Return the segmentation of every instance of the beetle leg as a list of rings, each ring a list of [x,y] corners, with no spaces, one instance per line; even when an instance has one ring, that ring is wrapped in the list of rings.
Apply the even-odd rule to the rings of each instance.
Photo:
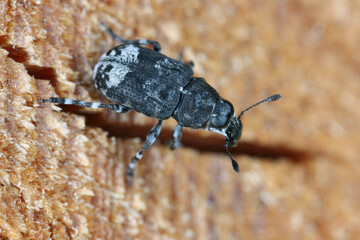
[[[161,130],[162,124],[162,120],[159,120],[159,121],[151,130],[147,136],[145,141],[143,145],[141,150],[137,152],[135,156],[132,159],[128,166],[128,170],[127,174],[128,180],[128,185],[131,186],[132,184],[133,178],[133,174],[136,163],[142,158],[143,154],[143,152],[153,144],[159,135]]]
[[[135,40],[126,40],[122,38],[118,35],[114,33],[112,29],[107,26],[104,22],[100,23],[103,25],[108,33],[113,39],[117,41],[125,44],[144,45],[151,45],[155,51],[160,52],[161,52],[161,48],[160,44],[156,41],[143,39]]]
[[[194,62],[192,61],[185,61],[187,62],[182,62],[187,65],[193,70],[194,70]]]
[[[193,71],[194,69],[194,62],[192,61],[185,61],[183,60],[184,50],[185,49],[184,46],[180,52],[179,52],[177,60],[185,64],[191,68]]]
[[[53,97],[49,99],[42,99],[41,101],[43,102],[58,103],[66,105],[74,105],[82,107],[97,108],[107,108],[118,113],[126,113],[130,111],[131,109],[127,107],[117,104],[106,104],[93,102],[89,102],[85,101],[77,100],[62,98],[57,98]]]
[[[169,144],[170,149],[173,150],[178,147],[181,146],[180,140],[182,135],[182,125],[181,127],[178,123],[174,129],[173,133],[173,137]]]

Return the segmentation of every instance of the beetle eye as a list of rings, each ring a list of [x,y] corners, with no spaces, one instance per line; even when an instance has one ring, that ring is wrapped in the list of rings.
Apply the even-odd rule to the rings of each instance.
[[[228,120],[227,117],[223,116],[219,115],[221,116],[216,116],[212,117],[211,122],[211,124],[212,126],[217,128],[224,127]]]
[[[218,101],[214,109],[210,123],[211,127],[218,128],[223,128],[228,124],[229,120],[234,113],[233,107],[231,103],[226,100],[222,99],[219,101]]]

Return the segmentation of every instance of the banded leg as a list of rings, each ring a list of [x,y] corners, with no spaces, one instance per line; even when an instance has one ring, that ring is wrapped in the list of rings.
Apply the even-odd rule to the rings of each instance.
[[[137,152],[135,156],[132,159],[128,166],[128,170],[127,174],[128,180],[128,185],[131,186],[133,181],[133,174],[136,163],[142,158],[143,154],[143,152],[153,144],[159,135],[161,130],[162,124],[162,120],[159,120],[159,121],[151,130],[147,136],[145,141],[143,145],[141,150]]]
[[[182,125],[181,127],[178,123],[174,129],[173,133],[173,137],[169,144],[170,149],[173,150],[176,148],[181,146],[180,140],[182,135]]]
[[[161,47],[159,43],[155,41],[151,40],[142,39],[136,40],[126,40],[122,38],[113,32],[113,30],[107,26],[104,22],[101,22],[102,26],[104,26],[109,35],[115,40],[122,43],[126,44],[143,45],[152,45],[153,49],[158,52],[161,52]]]
[[[127,107],[117,104],[106,104],[93,102],[89,102],[85,101],[77,100],[62,98],[57,98],[53,97],[49,99],[42,99],[41,101],[45,103],[46,102],[54,103],[58,103],[66,105],[73,105],[82,107],[97,108],[107,108],[118,113],[126,113],[130,111],[131,109]]]

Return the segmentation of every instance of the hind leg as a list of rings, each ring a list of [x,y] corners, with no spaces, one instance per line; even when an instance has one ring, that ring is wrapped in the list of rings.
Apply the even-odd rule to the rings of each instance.
[[[44,103],[46,102],[63,104],[66,105],[73,105],[82,107],[95,108],[107,108],[118,113],[126,113],[130,111],[131,109],[127,107],[117,104],[106,104],[95,102],[89,102],[80,100],[76,100],[64,98],[57,98],[53,97],[49,99],[44,99],[40,100]]]

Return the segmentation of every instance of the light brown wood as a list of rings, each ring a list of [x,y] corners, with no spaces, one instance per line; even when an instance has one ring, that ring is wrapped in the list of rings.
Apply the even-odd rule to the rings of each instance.
[[[360,212],[359,125],[360,121],[358,35],[360,25],[357,14],[360,8],[356,1],[267,1],[157,1],[1,1],[0,7],[0,239],[288,239],[296,237],[300,239],[354,239],[359,236]],[[279,92],[284,98],[275,103],[265,104],[247,113],[243,118],[243,136],[237,148],[231,149],[241,168],[241,174],[233,173],[229,159],[222,148],[223,138],[204,131],[184,130],[184,148],[171,151],[164,144],[176,122],[172,120],[167,121],[160,139],[146,153],[136,169],[133,188],[126,187],[125,176],[127,163],[141,146],[145,136],[155,121],[136,113],[121,115],[100,110],[69,108],[40,103],[40,99],[56,96],[93,101],[106,101],[92,85],[92,68],[101,54],[115,44],[100,25],[103,20],[124,38],[148,38],[160,41],[164,54],[176,58],[183,47],[185,60],[195,60],[195,76],[202,76],[235,106],[237,113],[261,99]]]

